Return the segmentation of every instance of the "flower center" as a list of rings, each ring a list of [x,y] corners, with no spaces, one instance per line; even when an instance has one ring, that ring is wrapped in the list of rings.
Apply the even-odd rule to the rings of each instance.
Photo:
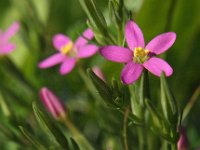
[[[64,45],[61,49],[61,53],[64,54],[69,54],[69,53],[73,48],[73,43],[71,42],[67,43],[69,44]]]
[[[149,55],[148,55],[150,51],[141,47],[137,47],[134,49],[133,56],[134,54],[133,60],[135,63],[139,63],[140,64],[144,63],[148,58],[149,60]]]

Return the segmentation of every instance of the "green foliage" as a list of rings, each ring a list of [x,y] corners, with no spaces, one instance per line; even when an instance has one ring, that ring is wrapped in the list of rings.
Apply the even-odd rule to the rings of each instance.
[[[186,0],[169,0],[165,1],[155,0],[102,0],[78,0],[80,1],[66,0],[55,1],[53,0],[0,0],[0,25],[1,31],[5,31],[6,29],[13,21],[18,20],[21,25],[20,31],[11,39],[11,43],[16,43],[17,46],[16,51],[6,56],[0,56],[0,140],[0,146],[2,150],[33,149],[55,149],[84,150],[84,142],[89,143],[96,149],[114,149],[119,150],[124,149],[123,134],[123,127],[128,124],[127,131],[129,149],[138,149],[147,146],[149,150],[155,150],[155,148],[166,149],[163,143],[167,140],[167,145],[176,143],[179,137],[178,128],[185,125],[190,141],[191,150],[199,148],[200,123],[197,118],[200,114],[199,109],[200,105],[199,101],[199,88],[200,65],[199,61],[200,49],[200,0],[194,0],[189,2]],[[38,63],[45,58],[56,52],[52,44],[52,36],[57,33],[63,33],[75,39],[80,35],[87,25],[92,28],[95,34],[95,40],[91,41],[99,46],[114,45],[126,46],[124,35],[125,22],[130,19],[135,20],[141,28],[144,34],[147,44],[154,36],[163,32],[174,31],[177,35],[177,39],[173,47],[166,54],[160,56],[167,60],[174,70],[172,77],[166,78],[163,73],[160,79],[160,86],[159,88],[159,79],[144,71],[142,78],[134,84],[129,86],[121,84],[119,74],[121,67],[115,63],[110,63],[106,61],[99,56],[95,56],[88,60],[81,60],[77,63],[78,69],[76,67],[68,76],[62,76],[57,72],[58,67],[45,70],[38,69]],[[35,103],[40,104],[38,92],[42,86],[46,86],[52,89],[67,105],[68,116],[81,135],[81,140],[74,136],[71,128],[65,127],[61,120],[54,120],[40,107]],[[107,80],[103,82],[91,69],[87,69],[88,77],[85,73],[86,68],[90,68],[95,65],[100,66],[104,72]],[[148,143],[143,147],[140,144],[139,132],[146,133],[146,137],[142,136],[143,141]],[[128,117],[128,121],[124,123],[126,110],[130,110]],[[181,111],[186,108],[182,118]],[[142,131],[137,132],[138,129],[142,129]],[[148,142],[144,139],[150,139]]]

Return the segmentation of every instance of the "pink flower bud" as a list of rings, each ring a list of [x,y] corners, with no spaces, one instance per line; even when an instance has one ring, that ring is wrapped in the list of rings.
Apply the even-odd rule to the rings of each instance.
[[[44,87],[42,89],[41,87],[40,93],[40,97],[44,105],[48,111],[52,114],[55,119],[64,118],[66,115],[66,110],[64,105],[60,99],[55,95],[54,96],[53,92],[48,89],[49,88]]]
[[[92,68],[92,69],[95,74],[101,79],[105,82],[106,82],[105,76],[104,75],[102,71],[99,67],[95,66]]]
[[[189,142],[187,137],[185,128],[182,127],[180,130],[180,137],[178,143],[178,150],[187,150],[189,147]]]

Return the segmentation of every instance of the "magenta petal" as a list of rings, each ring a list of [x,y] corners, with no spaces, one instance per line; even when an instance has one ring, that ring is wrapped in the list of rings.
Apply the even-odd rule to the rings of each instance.
[[[171,47],[174,43],[176,39],[176,34],[173,32],[167,32],[169,33],[164,33],[157,36],[148,43],[145,49],[147,49],[156,54],[160,54],[162,53]]]
[[[159,58],[153,57],[151,58],[142,65],[153,74],[160,77],[162,72],[164,72],[166,76],[168,76],[172,75],[173,71],[173,70],[169,64],[165,61]]]
[[[133,56],[133,52],[130,50],[129,49],[117,46],[107,46],[100,49],[101,56],[102,55],[107,59],[111,61],[125,63],[132,61]]]
[[[65,75],[72,71],[73,67],[74,68],[76,61],[76,59],[74,58],[67,58],[61,65],[60,70],[59,71],[61,75]]]
[[[52,91],[45,87],[43,87],[40,91],[40,97],[44,105],[48,111],[52,114],[55,119],[59,119],[59,117],[65,117],[65,110],[66,112],[64,105],[60,99],[55,95],[54,94]]]
[[[93,29],[88,28],[83,32],[83,36],[88,39],[91,40],[93,38],[94,34],[92,30]]]
[[[8,54],[15,50],[16,49],[16,45],[11,43],[4,43],[0,45],[0,55],[3,55]]]
[[[58,64],[62,62],[66,59],[66,56],[63,55],[59,53],[55,54],[51,56],[39,63],[38,67],[42,69],[44,68],[48,68]]]
[[[78,48],[88,43],[88,40],[91,40],[94,36],[93,31],[89,28],[84,31],[82,36],[78,37],[78,38],[75,43],[75,46]]]
[[[9,40],[9,38],[10,38],[14,35],[17,33],[15,32],[19,32],[18,31],[20,27],[20,26],[19,22],[14,22],[7,30],[3,35],[4,39],[5,40]]]
[[[104,75],[102,71],[98,66],[94,66],[92,69],[92,70],[99,78],[105,82],[106,82],[105,76]]]
[[[134,48],[139,47],[140,47],[144,48],[145,44],[143,34],[141,30],[137,24],[133,21],[128,21],[126,25],[125,32],[126,41],[128,45],[131,50],[134,50]]]
[[[56,34],[53,38],[53,44],[56,49],[60,51],[62,47],[66,45],[70,42],[72,42],[70,38],[62,34]]]
[[[130,84],[137,80],[138,80],[138,79],[140,76],[142,72],[143,68],[144,67],[140,64],[135,64],[134,62],[130,62],[126,64],[121,73],[121,79],[124,84]]]
[[[85,58],[89,57],[93,55],[98,51],[98,47],[96,45],[90,44],[91,45],[86,45],[79,48],[77,56],[79,58]]]

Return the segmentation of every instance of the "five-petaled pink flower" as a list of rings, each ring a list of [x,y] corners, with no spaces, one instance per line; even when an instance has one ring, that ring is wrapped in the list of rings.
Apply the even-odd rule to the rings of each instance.
[[[126,63],[126,64],[121,73],[121,79],[124,84],[130,84],[137,80],[140,76],[142,72],[144,67],[148,70],[153,74],[157,76],[160,76],[162,72],[164,72],[166,76],[170,76],[173,72],[173,70],[168,63],[163,60],[159,58],[156,58],[155,56],[162,53],[167,50],[172,46],[175,41],[177,35],[173,32],[164,33],[157,36],[152,40],[145,46],[145,43],[142,31],[134,21],[129,21],[126,25],[125,33],[126,41],[128,45],[129,49],[117,46],[106,46],[101,49],[100,52],[106,59],[116,62],[122,63]]]
[[[10,43],[10,41],[9,41],[11,37],[15,35],[18,31],[20,27],[20,26],[19,22],[15,22],[9,27],[8,27],[7,31],[4,32],[0,30],[0,55],[5,55],[10,53],[11,52],[16,49],[16,45],[14,43]]]
[[[59,69],[60,74],[64,75],[67,74],[72,71],[76,63],[79,58],[85,58],[89,57],[93,55],[98,51],[98,47],[96,45],[87,43],[89,42],[87,41],[90,40],[94,37],[93,32],[91,29],[88,29],[84,31],[83,35],[78,38],[75,43],[72,42],[70,38],[62,34],[56,34],[53,38],[53,43],[54,47],[58,50],[58,53],[55,54],[46,59],[39,63],[39,68],[48,68],[61,63],[60,70]]]
[[[67,111],[64,105],[60,99],[55,95],[54,94],[52,91],[45,87],[43,87],[42,89],[41,87],[40,93],[40,97],[43,103],[46,108],[52,115],[55,119],[58,119],[65,118],[66,114],[66,110]]]

